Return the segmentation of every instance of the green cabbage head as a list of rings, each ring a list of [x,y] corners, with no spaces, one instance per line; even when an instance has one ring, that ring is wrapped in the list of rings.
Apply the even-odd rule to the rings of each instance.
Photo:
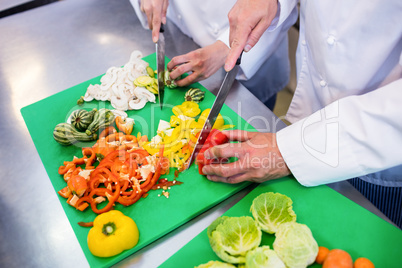
[[[268,192],[259,195],[254,199],[250,209],[254,218],[262,230],[266,232],[271,234],[276,232],[281,224],[287,222],[296,222],[296,215],[292,207],[292,200],[285,195],[278,193]]]
[[[262,246],[250,251],[246,254],[246,259],[245,268],[263,268],[267,267],[272,268],[286,268],[285,264],[282,261],[274,250],[271,250],[269,246]]]
[[[276,237],[273,246],[274,250],[279,256],[286,266],[290,268],[299,268],[306,267],[310,265],[314,262],[316,257],[318,253],[318,245],[316,241],[313,236],[311,231],[306,225],[294,222],[289,222],[283,224],[279,226],[278,230],[275,235]]]
[[[257,248],[261,242],[262,233],[256,222],[250,216],[234,217],[223,216],[218,218],[208,227],[207,231],[210,244],[213,250],[217,255],[220,258],[224,261],[230,263],[245,263],[245,256],[248,251]]]
[[[227,263],[226,263],[219,261],[212,261],[212,260],[207,263],[203,264],[202,264],[196,267],[197,268],[235,268],[237,267],[231,264]]]

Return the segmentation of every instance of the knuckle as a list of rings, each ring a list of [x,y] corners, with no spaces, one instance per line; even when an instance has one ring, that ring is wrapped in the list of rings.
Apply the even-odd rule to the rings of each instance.
[[[215,146],[210,149],[210,154],[216,158],[222,157],[222,149],[218,147]]]
[[[218,165],[220,166],[219,173],[218,175],[222,177],[226,178],[230,177],[230,169],[226,167],[223,165]]]
[[[203,65],[204,65],[203,61],[199,59],[200,60],[196,60],[193,65],[195,68],[199,70],[202,69]]]
[[[144,5],[143,8],[143,9],[145,12],[146,13],[150,13],[152,10],[152,6],[148,5]]]
[[[240,45],[240,43],[238,39],[236,38],[234,38],[231,43],[231,47],[233,48],[241,46]]]
[[[180,75],[184,73],[185,73],[185,66],[183,65],[181,65],[176,68],[174,73],[176,76],[175,78],[171,77],[174,79],[175,79]]]

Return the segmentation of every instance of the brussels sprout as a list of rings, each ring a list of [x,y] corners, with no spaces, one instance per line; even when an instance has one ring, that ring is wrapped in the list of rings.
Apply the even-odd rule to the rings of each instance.
[[[258,247],[261,241],[262,232],[252,217],[247,216],[239,217],[230,217],[224,216],[217,219],[209,226],[207,231],[210,244],[214,252],[224,261],[231,263],[245,263],[245,256],[248,251]]]
[[[209,261],[208,263],[202,264],[194,268],[235,268],[237,267],[231,264],[218,261]]]
[[[262,246],[250,251],[246,254],[246,259],[245,268],[263,268],[267,267],[272,268],[286,268],[285,265],[274,250],[271,250],[269,246]]]
[[[296,215],[292,208],[292,200],[288,197],[282,194],[278,193],[267,192],[259,195],[253,201],[252,205],[250,209],[254,218],[262,230],[266,232],[271,234],[276,232],[280,224],[287,222],[296,222]]]
[[[285,264],[289,268],[307,267],[313,263],[318,253],[318,245],[316,241],[313,236],[311,231],[306,225],[294,222],[288,222],[280,225],[275,235],[276,237],[273,246],[274,250]]]

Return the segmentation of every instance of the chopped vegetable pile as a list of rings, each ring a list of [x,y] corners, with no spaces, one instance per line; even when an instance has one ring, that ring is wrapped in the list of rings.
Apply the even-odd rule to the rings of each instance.
[[[142,53],[138,51],[134,51],[131,55],[129,62],[122,67],[110,67],[102,77],[100,81],[100,84],[90,85],[81,100],[89,102],[94,99],[102,101],[110,101],[111,105],[116,109],[124,111],[129,110],[137,110],[143,108],[147,102],[155,102],[154,87],[153,85],[154,79],[150,77],[147,69],[149,68],[148,63],[141,59],[142,57]],[[147,77],[150,82],[145,85],[138,86],[133,83],[140,77]],[[142,79],[143,82],[146,79]]]
[[[133,204],[142,196],[146,194],[157,182],[160,176],[168,171],[169,167],[167,159],[163,157],[163,146],[158,153],[152,156],[145,150],[138,146],[138,142],[136,137],[132,135],[126,135],[120,132],[116,132],[107,135],[101,134],[97,143],[91,148],[82,148],[83,157],[79,158],[75,157],[72,161],[65,161],[63,166],[59,167],[59,174],[63,175],[68,186],[59,191],[59,194],[68,199],[68,203],[80,210],[84,210],[89,204],[95,213],[101,214],[108,211],[113,208],[114,203],[119,203],[126,206]],[[109,202],[101,208],[98,208],[98,204],[107,201]],[[100,160],[96,168],[94,167],[96,160]],[[109,128],[103,132],[111,132]],[[79,165],[85,165],[84,169]]]
[[[210,109],[206,109],[201,112],[198,104],[194,102],[185,101],[180,105],[174,106],[172,110],[173,114],[170,119],[170,123],[161,119],[158,126],[157,134],[150,141],[143,144],[143,148],[153,155],[159,151],[160,146],[165,146],[164,156],[168,158],[171,167],[181,170],[186,167],[186,163],[191,155],[199,134],[208,116]],[[205,148],[204,151],[212,146],[220,144],[228,141],[225,135],[221,133],[218,129],[222,130],[233,127],[233,125],[226,125],[222,115],[219,115],[214,125],[213,130],[210,134],[212,140],[204,144]],[[208,164],[201,161],[196,161],[202,171],[202,164]]]

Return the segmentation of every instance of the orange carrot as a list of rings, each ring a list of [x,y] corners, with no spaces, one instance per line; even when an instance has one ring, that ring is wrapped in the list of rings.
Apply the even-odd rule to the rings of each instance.
[[[333,249],[329,251],[329,252],[323,263],[323,268],[353,268],[353,261],[350,255],[350,254],[343,250],[339,249]]]

